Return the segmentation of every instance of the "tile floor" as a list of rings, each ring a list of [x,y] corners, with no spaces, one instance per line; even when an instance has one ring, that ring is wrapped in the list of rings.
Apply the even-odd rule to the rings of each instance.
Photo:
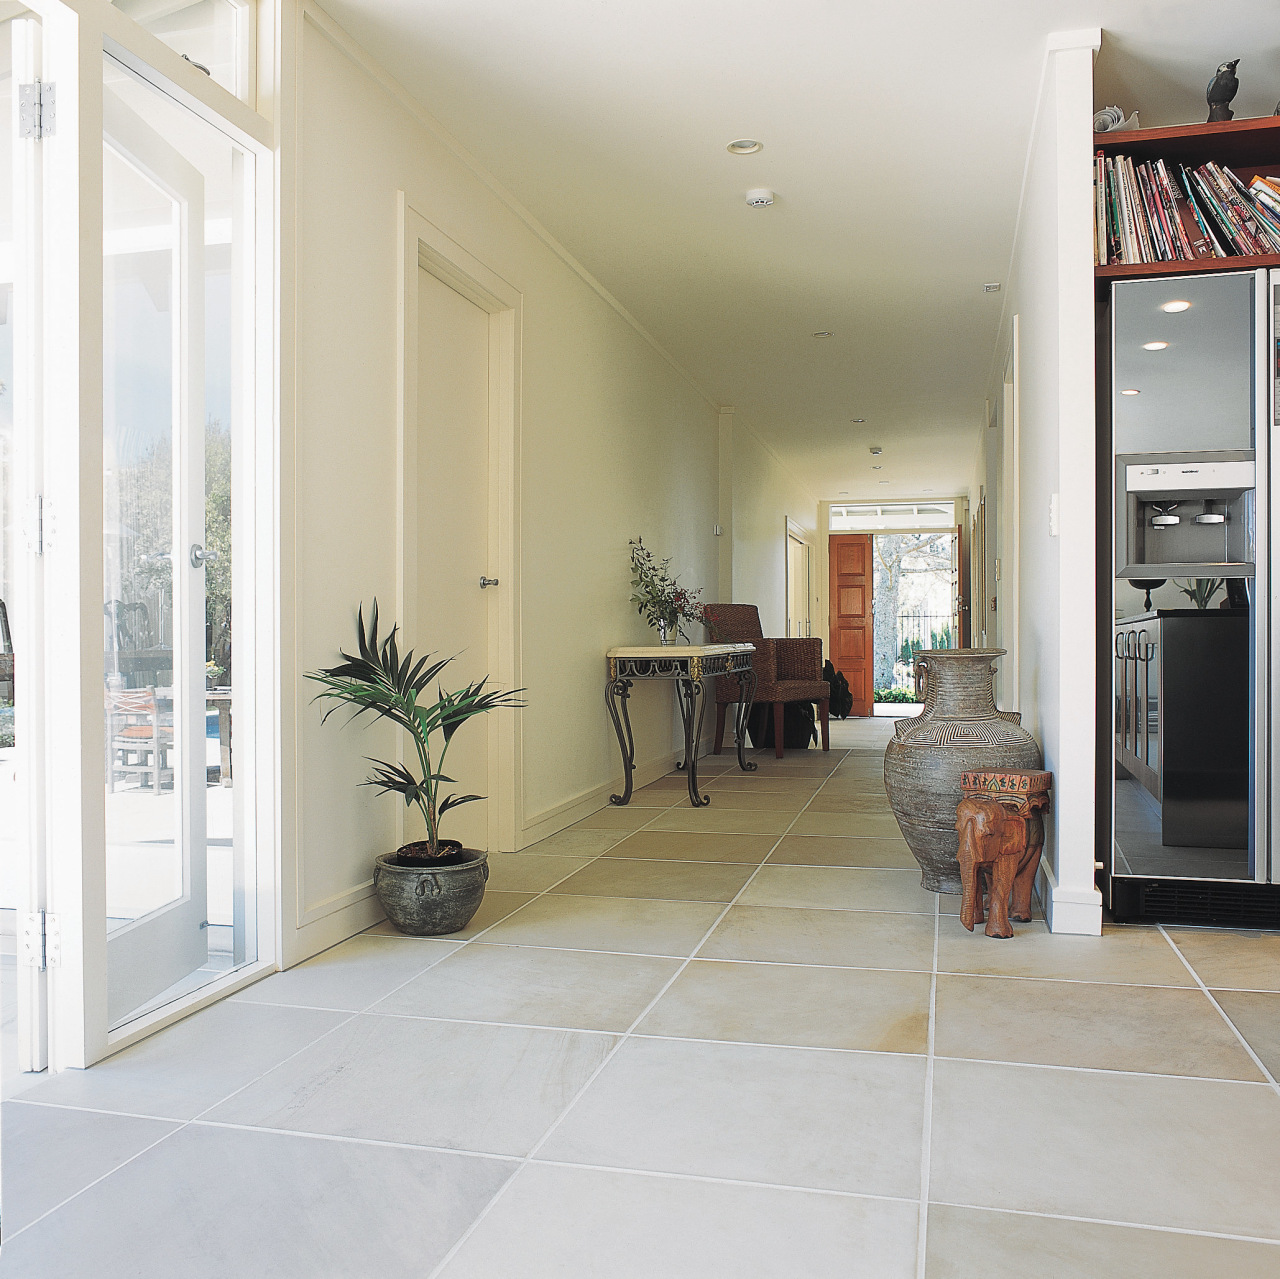
[[[520,855],[494,857],[490,893],[468,931],[448,940],[403,939],[384,924],[90,1069],[26,1083],[4,1107],[4,1279],[68,1276],[516,1279],[656,1279],[1004,1276],[1277,1276],[1280,1262],[1280,935],[1112,926],[1101,938],[1054,936],[1037,920],[1003,943],[961,929],[954,900],[925,893],[881,793],[881,752],[893,725],[881,720],[836,726],[831,755],[797,753],[745,777],[727,756],[706,766],[707,809],[691,810],[679,775],[643,788],[627,810],[606,809]]]

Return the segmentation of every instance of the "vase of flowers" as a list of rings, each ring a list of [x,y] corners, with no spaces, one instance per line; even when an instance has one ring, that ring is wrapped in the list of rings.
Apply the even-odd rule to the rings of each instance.
[[[703,623],[703,606],[699,599],[701,588],[692,590],[679,584],[678,577],[670,573],[670,557],[658,561],[648,548],[644,548],[641,537],[629,541],[631,560],[633,594],[631,599],[641,617],[658,631],[660,645],[677,644],[683,639],[682,624],[686,622]]]

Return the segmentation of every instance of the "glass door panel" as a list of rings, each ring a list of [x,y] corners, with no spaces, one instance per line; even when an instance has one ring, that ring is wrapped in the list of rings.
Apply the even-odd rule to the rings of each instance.
[[[230,140],[107,59],[104,104],[104,228],[103,601],[106,816],[107,1010],[111,1028],[197,988],[246,959],[245,873],[236,862],[231,732],[231,517],[232,442],[243,370],[233,356],[241,331],[243,248],[246,164]]]

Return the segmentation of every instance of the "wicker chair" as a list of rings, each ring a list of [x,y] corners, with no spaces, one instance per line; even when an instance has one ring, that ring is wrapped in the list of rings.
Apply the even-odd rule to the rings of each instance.
[[[822,679],[822,641],[818,638],[764,639],[757,606],[738,604],[706,604],[704,611],[705,622],[713,643],[754,643],[753,667],[757,678],[754,702],[772,703],[775,752],[780,759],[783,755],[783,729],[784,707],[787,702],[816,702],[819,710],[822,750],[829,751],[829,711],[830,685]],[[717,714],[714,753],[721,754],[727,708],[739,699],[739,679],[734,676],[720,676],[716,682]]]

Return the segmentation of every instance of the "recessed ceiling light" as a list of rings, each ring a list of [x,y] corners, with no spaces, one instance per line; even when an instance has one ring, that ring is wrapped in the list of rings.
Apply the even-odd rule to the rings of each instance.
[[[731,154],[744,155],[760,152],[763,148],[763,143],[755,139],[743,138],[729,142],[726,148]]]
[[[877,456],[881,455],[883,451],[881,446],[870,446],[869,451],[873,456]]]
[[[1192,304],[1188,301],[1184,300],[1173,300],[1162,305],[1161,310],[1167,313],[1177,313],[1182,312],[1190,308]]]
[[[1143,349],[1149,351],[1159,351],[1167,348],[1169,343],[1161,341],[1155,341],[1143,344]]]
[[[873,465],[871,469],[875,470],[879,470],[883,469],[881,465]]]
[[[834,333],[831,331],[819,331],[813,333],[812,336],[819,339],[828,339],[833,337]]]
[[[932,493],[934,490],[930,488],[921,489],[922,493]]]
[[[879,483],[881,485],[888,485],[890,481],[886,480],[880,480]]]
[[[838,495],[844,496],[848,495],[849,491],[845,490],[841,490]]]
[[[864,424],[867,420],[863,418],[857,418],[855,419],[851,419],[851,422],[855,424]]]
[[[1127,396],[1134,396],[1140,394],[1139,390],[1130,388],[1131,389],[1123,389],[1120,393]]]

